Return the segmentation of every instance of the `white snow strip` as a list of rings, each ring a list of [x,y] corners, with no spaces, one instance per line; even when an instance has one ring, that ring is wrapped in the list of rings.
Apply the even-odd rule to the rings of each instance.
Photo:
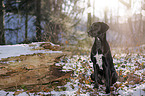
[[[58,51],[46,50],[32,50],[31,46],[30,48],[29,45],[23,44],[18,44],[16,45],[8,45],[0,46],[0,60],[3,58],[11,57],[16,56],[24,55],[28,54],[41,53],[62,53],[62,51]]]

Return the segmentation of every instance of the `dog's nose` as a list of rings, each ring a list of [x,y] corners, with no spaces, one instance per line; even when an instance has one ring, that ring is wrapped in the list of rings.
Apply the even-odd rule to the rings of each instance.
[[[91,31],[89,30],[86,32],[89,33]]]
[[[90,36],[90,30],[86,33],[88,33],[88,36]]]

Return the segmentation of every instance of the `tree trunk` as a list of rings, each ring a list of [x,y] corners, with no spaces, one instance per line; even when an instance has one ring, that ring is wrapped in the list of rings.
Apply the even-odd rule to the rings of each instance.
[[[132,44],[130,45],[136,46],[137,44],[137,40],[135,36],[135,33],[133,29],[134,26],[133,26],[131,17],[128,18],[128,23],[130,28],[131,34],[130,33],[131,37],[131,42]],[[125,2],[125,0],[119,0],[122,4],[126,6],[129,11],[131,8],[132,1],[130,0],[129,1],[129,3]]]
[[[95,0],[93,0],[93,22],[95,22]]]
[[[88,12],[88,17],[87,26],[87,30],[88,32],[91,25],[91,12]],[[88,9],[90,7],[90,0],[88,0]],[[89,11],[90,10],[88,10],[88,11]]]
[[[104,17],[105,23],[108,23],[107,12],[107,6],[104,11]],[[106,38],[106,33],[105,33],[104,37],[105,36],[104,38]]]
[[[25,13],[26,11],[25,16],[25,43],[28,43],[28,37],[27,39],[28,29],[28,3],[26,1],[26,7],[25,5],[26,9]]]
[[[3,0],[0,0],[0,45],[4,45],[5,43],[4,29],[4,18],[3,5]]]
[[[145,37],[145,21],[143,19],[143,37]],[[143,43],[145,43],[145,38],[143,38]]]
[[[36,0],[36,35],[37,41],[41,41],[41,0]]]

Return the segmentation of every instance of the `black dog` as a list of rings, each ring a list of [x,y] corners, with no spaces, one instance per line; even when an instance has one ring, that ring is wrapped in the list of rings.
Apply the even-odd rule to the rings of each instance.
[[[98,83],[103,84],[102,79],[103,78],[105,78],[106,92],[106,93],[110,93],[110,85],[114,84],[117,80],[118,76],[114,67],[113,62],[113,61],[109,45],[106,39],[106,32],[109,28],[110,27],[106,24],[102,22],[96,22],[92,24],[90,30],[89,29],[88,33],[91,37],[95,37],[95,40],[93,46],[91,50],[91,60],[93,63],[94,72],[95,73],[91,74],[91,79],[95,81],[95,83],[94,87],[97,88],[98,88]],[[97,63],[96,57],[94,57],[97,53],[99,54],[103,54],[102,59],[103,63],[102,64],[103,70],[99,68],[99,65]]]

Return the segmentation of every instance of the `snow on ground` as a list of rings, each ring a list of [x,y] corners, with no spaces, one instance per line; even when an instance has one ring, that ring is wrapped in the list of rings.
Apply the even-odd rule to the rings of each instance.
[[[74,55],[74,56],[63,58],[65,59],[60,62],[55,64],[58,66],[63,66],[63,71],[68,71],[73,70],[74,72],[74,74],[72,74],[72,77],[68,83],[64,86],[58,86],[58,88],[64,87],[67,89],[64,91],[59,91],[54,89],[53,91],[49,92],[38,92],[37,94],[35,93],[28,93],[24,91],[17,96],[34,96],[39,94],[44,95],[65,96],[81,95],[80,96],[102,95],[106,95],[105,92],[105,86],[103,85],[99,85],[99,90],[93,89],[93,85],[91,82],[90,78],[89,78],[91,73],[93,72],[93,65],[90,60],[90,57],[88,56],[84,56]],[[114,63],[117,73],[118,71],[119,76],[118,81],[112,87],[111,92],[109,95],[132,96],[145,96],[145,55],[143,54],[135,54],[132,53],[128,54],[118,54],[114,55],[113,60],[114,58]],[[34,48],[34,47],[38,47],[40,43],[33,43],[31,44],[35,46],[29,47],[30,46],[25,44],[13,45],[0,46],[0,59],[2,58],[6,58],[12,56],[16,56],[28,54],[39,53],[47,53],[45,52],[51,53],[56,52],[60,52],[62,51],[38,50],[30,50]],[[5,96],[3,95],[12,96],[16,92],[8,92],[1,90],[0,92],[0,96]]]
[[[135,96],[145,96],[145,59],[145,55],[133,54],[122,54],[124,55],[119,55],[114,57],[114,61],[115,67],[117,71],[120,75],[116,84],[113,85],[114,89],[111,94],[112,95],[116,95],[126,96],[130,95]],[[105,95],[105,86],[100,85],[100,87],[97,93],[93,88],[93,84],[89,83],[90,81],[89,77],[93,70],[93,65],[94,64],[90,63],[90,59],[89,56],[72,56],[74,57],[67,60],[68,61],[63,68],[65,69],[63,70],[74,70],[74,74],[73,77],[75,78],[72,78],[69,86],[74,86],[74,89],[69,89],[71,87],[67,87],[72,93],[71,95],[75,94],[76,95],[80,95],[87,94],[86,96],[95,95]],[[58,64],[64,65],[64,63],[60,63]],[[119,73],[122,72],[122,74]],[[79,94],[78,93],[79,90]],[[137,80],[139,81],[136,81]]]
[[[0,60],[3,58],[12,57],[13,56],[17,56],[29,54],[40,53],[62,53],[62,51],[58,51],[46,50],[31,50],[37,47],[40,47],[38,46],[42,43],[46,43],[44,42],[38,42],[38,43],[24,44],[10,45],[6,45],[0,46]]]

